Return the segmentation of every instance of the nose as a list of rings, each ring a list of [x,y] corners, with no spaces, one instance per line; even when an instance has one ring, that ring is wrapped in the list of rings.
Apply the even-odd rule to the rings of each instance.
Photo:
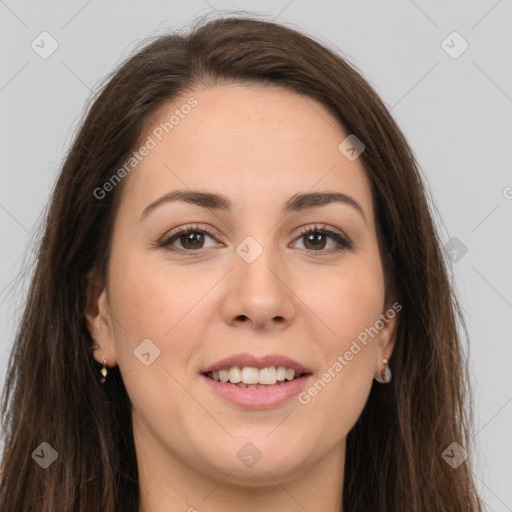
[[[233,257],[234,267],[226,277],[226,296],[223,302],[223,313],[224,319],[228,324],[241,326],[246,325],[252,329],[269,330],[283,329],[292,324],[296,314],[293,292],[288,280],[284,261],[270,251],[265,248],[255,261],[249,263],[235,252]]]

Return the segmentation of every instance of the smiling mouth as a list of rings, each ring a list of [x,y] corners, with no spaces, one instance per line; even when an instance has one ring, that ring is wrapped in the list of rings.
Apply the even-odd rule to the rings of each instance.
[[[268,367],[264,368],[246,367],[239,367],[235,366],[217,371],[204,373],[203,375],[217,382],[229,384],[242,388],[253,389],[259,389],[270,388],[285,385],[289,382],[303,378],[312,374],[308,373],[297,373],[292,369],[284,367]]]

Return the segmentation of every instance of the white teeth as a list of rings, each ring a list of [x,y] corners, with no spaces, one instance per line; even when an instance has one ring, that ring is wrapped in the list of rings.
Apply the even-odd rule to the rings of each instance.
[[[231,367],[229,370],[229,381],[232,383],[240,383],[242,380],[242,372],[240,368],[236,366],[235,367]]]
[[[246,384],[258,384],[259,382],[259,371],[257,368],[249,367],[244,367],[242,370],[242,382]]]
[[[287,369],[286,372],[286,379],[289,380],[293,380],[293,379],[295,375],[295,371],[292,369]]]
[[[282,384],[285,380],[292,381],[295,377],[295,370],[284,367],[268,367],[260,369],[253,367],[245,367],[241,368],[237,366],[232,367],[213,372],[209,374],[213,379],[224,383],[229,382],[240,387],[245,387],[258,388]],[[297,377],[301,376],[300,372]]]
[[[279,381],[284,381],[286,378],[286,368],[281,366],[277,368],[277,374],[276,379]]]
[[[272,385],[276,383],[276,378],[277,372],[275,368],[276,367],[271,367],[267,368],[264,368],[260,370],[259,371],[259,383],[262,384]]]

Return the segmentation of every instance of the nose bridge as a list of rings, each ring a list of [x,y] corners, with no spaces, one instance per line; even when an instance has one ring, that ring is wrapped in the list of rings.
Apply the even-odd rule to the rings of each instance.
[[[228,315],[227,321],[232,322],[241,318],[250,321],[256,326],[262,326],[269,322],[289,323],[292,319],[294,309],[290,289],[285,285],[286,281],[285,270],[286,266],[285,257],[273,243],[270,235],[267,233],[254,236],[247,236],[236,248],[236,252],[233,256],[234,260],[234,271],[230,273],[233,286],[229,286],[231,296],[227,298],[224,314]]]

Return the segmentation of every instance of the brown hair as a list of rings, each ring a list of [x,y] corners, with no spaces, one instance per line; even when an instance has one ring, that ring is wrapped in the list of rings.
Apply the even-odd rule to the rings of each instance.
[[[5,445],[1,460],[0,503],[1,511],[137,512],[139,496],[138,477],[128,396],[118,367],[110,369],[108,382],[102,386],[90,349],[92,342],[83,317],[88,272],[95,269],[103,280],[108,269],[112,225],[126,178],[101,200],[93,194],[129,159],[159,107],[200,84],[249,83],[283,87],[324,104],[348,134],[355,134],[366,146],[360,157],[371,183],[387,292],[402,305],[395,348],[390,363],[394,378],[388,386],[374,383],[362,414],[348,435],[343,496],[344,512],[454,512],[483,510],[472,476],[469,458],[455,470],[443,460],[442,453],[453,441],[468,449],[472,422],[468,365],[463,356],[462,333],[467,334],[430,209],[430,200],[412,150],[381,100],[354,65],[329,48],[291,28],[252,17],[235,16],[198,23],[189,33],[160,36],[146,45],[115,71],[90,107],[70,149],[56,183],[44,222],[44,233],[23,314],[10,357],[2,405]],[[44,471],[30,455],[44,441],[58,451],[58,459]]]

